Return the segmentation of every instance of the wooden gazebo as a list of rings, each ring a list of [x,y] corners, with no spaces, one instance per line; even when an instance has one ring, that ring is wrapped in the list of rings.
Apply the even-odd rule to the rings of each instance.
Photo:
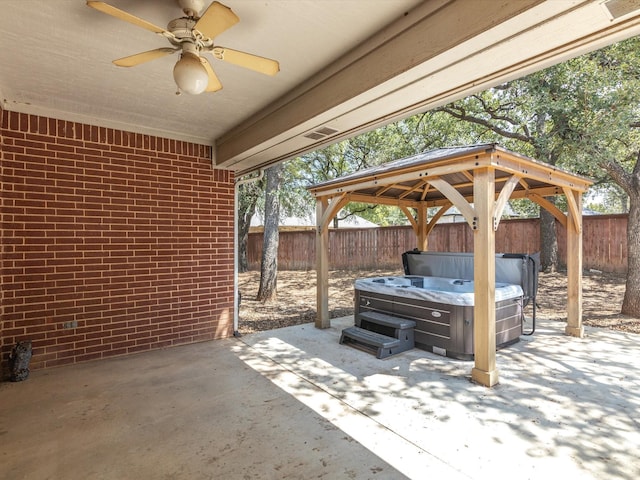
[[[351,201],[398,206],[409,219],[417,237],[417,248],[428,251],[428,236],[438,220],[451,206],[456,206],[474,231],[474,275],[475,291],[474,336],[475,363],[472,373],[472,380],[487,386],[494,386],[499,379],[496,363],[495,310],[495,234],[507,201],[511,198],[528,198],[550,212],[567,229],[567,261],[568,295],[566,335],[583,337],[581,276],[582,272],[582,195],[593,182],[587,179],[505,149],[494,143],[461,147],[442,148],[395,161],[310,187],[310,191],[317,199],[317,241],[316,245],[317,291],[317,311],[316,328],[328,328],[330,324],[328,305],[328,227],[338,211]],[[565,195],[569,211],[565,214],[544,197]],[[440,207],[436,214],[428,218],[428,207]]]

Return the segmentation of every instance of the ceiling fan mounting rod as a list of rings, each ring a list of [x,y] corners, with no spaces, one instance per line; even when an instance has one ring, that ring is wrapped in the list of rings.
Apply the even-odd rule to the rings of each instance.
[[[190,17],[198,17],[204,6],[204,0],[177,0],[178,4],[185,14]]]

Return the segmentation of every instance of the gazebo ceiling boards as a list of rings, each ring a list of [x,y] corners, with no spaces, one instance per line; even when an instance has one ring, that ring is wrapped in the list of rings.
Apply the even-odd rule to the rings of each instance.
[[[581,276],[582,262],[582,195],[592,183],[590,180],[503,148],[494,143],[460,147],[441,148],[384,164],[310,187],[309,191],[317,198],[317,244],[316,248],[318,284],[316,326],[323,329],[330,326],[328,306],[328,226],[338,211],[350,202],[357,202],[398,206],[408,218],[416,235],[418,249],[427,250],[429,233],[443,214],[453,205],[458,209],[474,232],[474,251],[484,253],[474,256],[475,309],[474,316],[474,334],[475,366],[472,371],[472,379],[490,387],[499,381],[495,361],[495,233],[508,200],[514,198],[528,198],[550,212],[567,230],[567,257],[568,301],[566,334],[583,337]],[[565,214],[544,197],[565,195],[569,211]],[[440,207],[436,214],[427,219],[428,207]]]

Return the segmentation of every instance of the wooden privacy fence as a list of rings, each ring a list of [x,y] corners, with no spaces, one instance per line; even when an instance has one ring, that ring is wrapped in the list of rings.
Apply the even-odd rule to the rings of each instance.
[[[416,237],[410,226],[395,227],[331,229],[329,235],[329,264],[331,269],[343,269],[347,270],[362,269],[368,270],[401,268],[401,254],[416,247]],[[595,269],[608,272],[625,273],[627,266],[626,231],[628,215],[598,215],[583,217],[583,265],[585,269]],[[280,231],[278,265],[281,270],[315,270],[315,230],[311,228],[302,230]],[[496,233],[496,253],[534,253],[540,251],[539,219],[502,220]],[[473,233],[466,223],[443,223],[435,226],[428,239],[430,251],[473,252]],[[249,233],[247,250],[249,269],[257,271],[260,267],[263,236],[261,232]],[[566,263],[566,233],[563,226],[556,224],[561,263]]]

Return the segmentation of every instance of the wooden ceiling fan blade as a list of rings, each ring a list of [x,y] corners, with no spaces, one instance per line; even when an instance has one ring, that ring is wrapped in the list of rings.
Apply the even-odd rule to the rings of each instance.
[[[279,72],[279,63],[274,60],[244,52],[223,47],[215,47],[213,50],[213,54],[216,58],[260,73],[272,76]]]
[[[113,61],[114,64],[121,67],[131,67],[154,60],[173,53],[180,50],[179,48],[174,48],[166,47],[140,53],[130,56],[121,58]]]
[[[232,26],[239,22],[239,17],[228,7],[214,0],[211,4],[198,20],[193,28],[209,38],[214,38],[218,35]]]
[[[86,4],[90,7],[119,19],[143,28],[149,31],[167,36],[173,37],[174,35],[164,29],[142,19],[110,5],[104,2],[98,1],[87,1]]]
[[[204,92],[213,92],[221,90],[223,88],[221,83],[216,75],[207,59],[200,57],[201,63],[205,68],[207,72],[209,78],[207,87]]]

